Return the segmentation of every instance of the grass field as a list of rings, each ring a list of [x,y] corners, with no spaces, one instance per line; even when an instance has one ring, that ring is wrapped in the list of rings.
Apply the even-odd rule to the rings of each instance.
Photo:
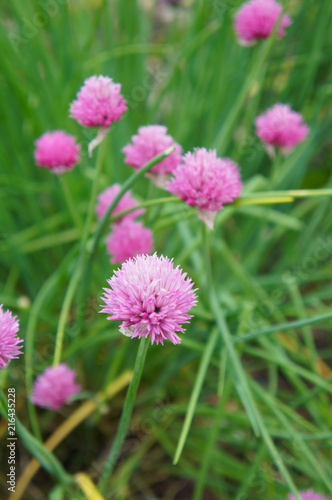
[[[282,2],[293,21],[283,38],[273,36],[248,48],[238,45],[232,22],[240,0],[188,0],[175,4],[154,0],[13,0],[0,5],[0,82],[2,139],[0,143],[0,302],[20,317],[20,337],[24,339],[24,354],[0,374],[0,384],[5,395],[10,387],[16,388],[16,493],[9,498],[64,500],[78,499],[211,500],[285,500],[291,491],[300,500],[299,491],[312,489],[332,499],[332,383],[332,311],[331,307],[332,237],[331,195],[332,183],[332,68],[332,9],[330,0],[291,0]],[[104,465],[118,427],[137,352],[143,342],[120,335],[118,322],[108,322],[100,312],[102,288],[118,266],[110,264],[104,241],[108,229],[103,231],[88,274],[79,259],[82,251],[90,251],[98,220],[91,212],[91,191],[99,192],[115,182],[123,184],[133,173],[121,151],[140,125],[164,124],[186,153],[196,147],[215,148],[219,156],[228,156],[240,165],[244,187],[241,199],[218,212],[214,231],[205,231],[193,208],[176,201],[157,201],[170,195],[141,176],[131,189],[141,203],[152,200],[142,221],[153,230],[155,251],[171,258],[196,282],[198,301],[180,345],[149,346],[125,442],[111,475],[103,477]],[[128,110],[89,159],[86,146],[96,133],[69,118],[69,106],[86,77],[105,74],[121,84]],[[277,102],[286,103],[302,114],[311,134],[290,155],[271,160],[255,133],[254,118]],[[34,378],[53,362],[55,351],[57,361],[61,360],[77,371],[77,379],[83,388],[73,403],[56,412],[35,407],[29,400]],[[34,165],[34,141],[47,130],[63,129],[76,136],[82,147],[80,164],[60,177]],[[4,417],[0,427],[2,461],[0,483],[7,499],[7,423]],[[105,478],[99,494],[91,485]],[[1,414],[6,416],[6,400],[1,394]],[[28,462],[34,457],[42,463],[40,468]],[[88,232],[84,237],[83,225],[89,215]],[[44,444],[53,434],[53,443]]]

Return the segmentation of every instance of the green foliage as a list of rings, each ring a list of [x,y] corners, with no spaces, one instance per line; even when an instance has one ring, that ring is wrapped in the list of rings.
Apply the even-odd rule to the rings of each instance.
[[[22,442],[54,476],[39,472],[25,498],[45,497],[64,498],[66,485],[56,488],[55,482],[83,470],[97,483],[102,473],[102,465],[115,436],[125,396],[120,392],[107,407],[102,406],[63,442],[54,455],[46,452],[38,439],[48,437],[73,410],[68,406],[61,415],[34,408],[28,401],[34,377],[53,362],[57,330],[61,329],[58,356],[77,370],[80,384],[93,396],[134,363],[139,343],[118,334],[117,326],[98,315],[101,291],[114,270],[97,231],[95,218],[83,239],[80,224],[88,214],[92,183],[99,191],[115,182],[124,183],[132,174],[132,169],[124,164],[121,150],[140,125],[159,123],[167,125],[170,133],[186,151],[198,146],[216,147],[220,156],[229,156],[240,164],[247,197],[258,191],[332,188],[331,101],[332,10],[330,0],[294,0],[284,3],[293,20],[285,37],[244,48],[236,43],[232,22],[239,0],[188,0],[177,6],[157,1],[107,0],[15,0],[1,4],[0,43],[0,122],[2,127],[0,184],[0,302],[20,316],[20,334],[25,340],[25,354],[0,375],[0,385],[17,387],[17,411]],[[129,430],[118,462],[109,481],[110,498],[170,499],[205,498],[247,500],[286,499],[293,483],[298,490],[311,488],[331,496],[331,373],[327,365],[332,360],[331,325],[332,218],[330,197],[319,196],[296,199],[293,203],[255,206],[235,204],[221,210],[217,217],[214,232],[208,235],[214,283],[211,290],[201,234],[201,224],[193,210],[173,200],[166,204],[164,191],[152,187],[144,177],[132,187],[135,194],[146,206],[145,223],[154,230],[156,252],[172,257],[198,285],[199,302],[181,345],[150,346]],[[96,177],[96,156],[88,158],[87,145],[96,132],[81,127],[68,116],[69,105],[85,78],[93,74],[105,74],[120,82],[129,108],[121,121],[113,125],[104,145],[100,176]],[[276,102],[285,102],[303,114],[311,129],[308,139],[277,164],[272,176],[272,163],[254,132],[254,117]],[[46,130],[63,129],[77,136],[82,146],[82,163],[62,179],[33,164],[34,140]],[[91,276],[62,310],[82,243],[91,259]],[[68,206],[68,192],[72,198],[77,220]],[[172,464],[177,449],[178,464]],[[163,198],[158,206],[151,200]]]

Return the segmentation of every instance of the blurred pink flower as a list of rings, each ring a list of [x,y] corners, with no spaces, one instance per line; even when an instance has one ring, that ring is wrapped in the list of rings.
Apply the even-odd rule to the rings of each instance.
[[[313,490],[306,490],[308,491],[304,491],[300,492],[302,499],[303,500],[328,500],[327,497],[326,497],[314,492]],[[296,500],[294,495],[292,494],[291,493],[288,497],[288,500]]]
[[[0,369],[6,368],[12,359],[18,359],[18,356],[23,352],[21,350],[23,346],[19,345],[24,341],[15,335],[19,332],[19,321],[17,320],[17,316],[12,316],[12,314],[9,310],[3,311],[3,304],[0,304]]]
[[[36,162],[38,166],[47,168],[57,174],[61,174],[68,170],[72,169],[79,161],[79,155],[80,147],[76,142],[75,137],[60,130],[50,132],[46,132],[35,141],[36,150],[34,154]]]
[[[121,84],[115,83],[108,76],[91,76],[85,80],[83,85],[77,95],[77,99],[72,102],[70,106],[70,116],[76,120],[81,124],[88,127],[99,127],[108,128],[114,122],[119,120],[127,109],[127,104],[120,92],[121,88]]]
[[[174,176],[167,185],[168,190],[179,197],[191,206],[197,207],[198,211],[198,217],[202,220],[212,229],[214,219],[218,210],[222,209],[224,204],[231,203],[240,195],[242,187],[241,178],[238,165],[228,158],[217,158],[215,150],[208,151],[204,148],[198,148],[193,153],[189,152],[183,158],[183,164],[179,165],[175,171]]]
[[[250,45],[256,42],[257,40],[267,38],[269,37],[282,11],[282,5],[274,0],[251,0],[244,3],[237,12],[235,18],[234,26],[239,40],[242,45]],[[285,30],[291,23],[291,19],[287,13],[282,16],[277,35],[280,37],[285,35]]]
[[[106,244],[108,253],[112,256],[111,261],[113,263],[121,263],[140,254],[150,254],[153,249],[153,240],[152,231],[148,228],[144,227],[141,223],[126,219],[124,219],[121,223],[113,226],[112,233],[107,237]]]
[[[152,168],[147,176],[160,187],[164,187],[168,174],[172,173],[181,161],[181,157],[182,149],[167,132],[167,127],[160,125],[141,126],[138,130],[138,134],[132,136],[132,144],[127,144],[122,150],[125,154],[125,162],[138,170],[154,157],[170,147],[175,145],[175,151]]]
[[[267,148],[270,153],[274,154],[274,147],[280,147],[283,154],[288,154],[300,142],[306,138],[310,130],[308,126],[303,122],[303,118],[301,114],[292,110],[289,105],[277,103],[256,118],[255,122],[256,128],[256,135],[264,142],[266,146],[272,146],[272,148]]]
[[[71,396],[72,396],[81,390],[81,386],[75,382],[75,371],[70,369],[65,363],[60,363],[56,366],[51,366],[45,369],[43,373],[38,376],[34,383],[31,398],[33,404],[53,410],[57,410],[64,404],[68,402]]]
[[[121,188],[120,184],[116,183],[111,186],[107,188],[102,192],[98,195],[98,201],[96,207],[96,213],[99,219],[103,217],[107,210],[110,205],[119,192]],[[138,205],[137,200],[132,196],[130,191],[127,191],[118,203],[113,211],[111,215],[114,215],[134,207]],[[115,223],[119,223],[124,219],[134,219],[146,212],[143,208],[139,208],[116,220]]]
[[[198,301],[193,287],[193,283],[179,267],[174,268],[172,260],[155,254],[151,256],[140,255],[123,263],[121,268],[117,270],[108,282],[110,288],[106,288],[102,299],[105,303],[101,312],[109,314],[108,320],[121,320],[120,332],[129,337],[150,337],[152,343],[162,343],[166,338],[175,344],[181,343],[181,338],[174,332],[184,332],[182,323],[188,323],[191,317],[187,313]]]
[[[88,145],[89,157],[94,149],[103,141],[107,134],[109,128],[112,123],[119,120],[127,109],[127,103],[121,94],[121,84],[115,83],[110,77],[99,75],[101,76],[92,76],[86,79],[83,85],[77,94],[77,99],[72,102],[70,106],[70,116],[76,120],[81,124],[88,127],[99,127],[97,135]]]

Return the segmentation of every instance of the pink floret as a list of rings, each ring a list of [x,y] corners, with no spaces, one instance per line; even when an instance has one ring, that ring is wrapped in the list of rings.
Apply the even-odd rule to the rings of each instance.
[[[121,263],[140,254],[150,254],[153,249],[153,240],[152,231],[148,228],[144,227],[141,223],[126,219],[119,224],[114,225],[112,232],[107,238],[106,243],[108,253],[112,256],[111,261],[113,263]]]
[[[304,491],[300,492],[300,493],[302,500],[328,500],[327,497],[324,496],[315,492],[312,490],[306,490],[308,491]],[[291,493],[288,497],[288,500],[296,500],[294,495],[292,494]]]
[[[22,354],[22,346],[23,340],[16,336],[19,330],[19,322],[16,316],[12,316],[12,314],[9,310],[3,311],[3,304],[0,304],[0,369],[6,368],[12,359],[17,359],[20,354]]]
[[[70,116],[76,120],[81,124],[88,127],[102,127],[107,128],[114,122],[119,120],[127,109],[127,104],[121,93],[121,84],[115,83],[108,76],[91,76],[85,80],[83,85],[77,95],[77,99],[72,102],[70,108]]]
[[[109,314],[108,320],[118,320],[122,321],[120,328],[121,333],[132,338],[137,337],[150,337],[151,343],[162,343],[166,338],[174,344],[180,343],[182,339],[174,332],[185,332],[181,324],[188,323],[191,317],[187,313],[198,301],[193,287],[193,283],[179,267],[174,268],[173,262],[167,258],[153,254],[152,256],[146,255],[140,255],[123,263],[121,268],[117,270],[108,282],[110,288],[106,288],[102,299],[105,303],[101,312]]]
[[[98,201],[96,207],[96,213],[99,219],[103,217],[113,200],[119,192],[121,188],[120,184],[116,183],[111,186],[105,189],[98,197]],[[132,196],[130,191],[127,191],[118,203],[113,211],[111,215],[115,215],[121,212],[137,206],[138,204],[137,200]],[[124,219],[134,219],[143,214],[145,210],[141,208],[131,212],[115,221],[117,223]]]
[[[257,117],[255,121],[257,136],[265,143],[274,146],[280,147],[288,151],[292,150],[297,144],[305,139],[309,132],[309,127],[303,122],[303,118],[301,114],[292,110],[288,105],[278,103]]]
[[[172,173],[181,161],[181,157],[182,149],[180,145],[176,143],[172,137],[167,134],[167,127],[160,125],[150,125],[141,127],[138,130],[138,134],[132,136],[132,143],[125,146],[122,151],[125,153],[125,163],[132,166],[137,170],[139,169],[154,157],[170,147],[175,145],[175,151],[166,158],[152,168],[150,172],[154,173],[167,174]]]
[[[62,173],[73,168],[78,163],[80,147],[76,142],[75,137],[60,130],[45,133],[34,142],[36,147],[34,155],[38,166],[47,168],[58,174]]]
[[[185,155],[183,159],[183,163],[174,171],[174,176],[167,185],[168,190],[182,199],[187,202],[190,206],[194,206],[202,210],[217,211],[221,209],[223,205],[234,201],[240,194],[242,188],[242,184],[238,166],[228,158],[217,158],[215,150],[208,151],[204,148],[199,148],[192,153],[190,152]]]
[[[68,402],[71,396],[72,396],[81,390],[81,386],[75,382],[76,372],[72,370],[64,363],[60,363],[56,366],[51,366],[45,369],[43,373],[39,375],[34,383],[31,398],[33,404],[53,410],[57,410],[64,404]]]
[[[260,39],[268,38],[270,35],[282,11],[282,5],[274,0],[251,0],[244,3],[238,11],[235,17],[234,26],[238,37],[241,42],[245,44],[250,44]],[[291,23],[291,19],[288,14],[283,14],[277,33],[279,37],[286,35],[285,34],[285,30]]]

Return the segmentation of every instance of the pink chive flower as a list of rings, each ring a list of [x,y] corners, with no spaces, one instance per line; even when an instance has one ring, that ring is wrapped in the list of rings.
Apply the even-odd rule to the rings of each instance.
[[[120,184],[116,183],[111,186],[107,188],[102,192],[98,195],[98,201],[96,207],[96,213],[99,219],[103,217],[107,210],[110,205],[119,192],[121,188]],[[131,194],[128,190],[118,203],[113,211],[111,215],[115,215],[121,212],[139,205],[137,201]],[[118,223],[124,219],[134,219],[141,215],[145,213],[145,209],[139,208],[116,220],[115,223]]]
[[[280,147],[283,154],[286,155],[290,153],[298,143],[302,142],[307,136],[310,130],[308,126],[303,122],[303,118],[301,114],[292,110],[289,105],[277,103],[256,118],[255,122],[256,128],[256,135],[264,142],[269,154],[274,155],[274,147]]]
[[[154,183],[160,187],[164,187],[169,173],[170,175],[181,162],[182,147],[174,141],[171,136],[167,134],[167,127],[160,125],[141,126],[138,130],[138,134],[132,136],[132,143],[126,145],[123,149],[125,156],[125,163],[132,166],[137,170],[146,164],[150,160],[157,155],[161,153],[171,146],[175,146],[175,151],[166,158],[152,168],[147,175]]]
[[[12,314],[9,310],[3,311],[3,304],[0,304],[0,369],[6,368],[12,359],[18,359],[18,357],[22,352],[22,345],[19,345],[24,341],[15,335],[19,332],[19,322],[16,316],[12,316]]]
[[[213,229],[213,225],[214,219],[218,210],[222,209],[224,204],[232,203],[241,194],[242,184],[239,169],[237,164],[227,158],[217,158],[215,150],[208,151],[204,148],[198,148],[193,153],[189,152],[183,158],[183,163],[178,167],[174,173],[174,177],[169,182],[167,186],[168,190],[186,202],[191,206],[197,207],[198,211],[198,217],[205,222],[207,226]]]
[[[121,263],[140,254],[151,254],[153,247],[153,240],[152,231],[148,228],[144,227],[141,223],[133,221],[129,219],[125,219],[119,224],[114,225],[111,233],[106,240],[107,251],[112,256],[111,263]]]
[[[76,142],[75,137],[60,130],[50,132],[46,132],[35,141],[36,148],[34,154],[36,162],[38,166],[47,168],[57,174],[61,174],[68,170],[72,169],[78,162],[80,157],[79,156],[80,147]]]
[[[120,92],[122,84],[114,83],[112,79],[106,76],[91,76],[85,80],[83,85],[77,95],[77,99],[72,102],[70,106],[70,116],[76,120],[81,124],[88,127],[103,127],[107,128],[114,122],[119,120],[127,109],[127,104]]]
[[[101,311],[111,315],[106,319],[122,321],[120,332],[129,337],[150,337],[152,343],[162,343],[166,338],[174,344],[180,343],[182,339],[174,332],[185,332],[181,324],[188,323],[191,317],[187,313],[197,302],[193,283],[179,267],[174,268],[173,261],[163,256],[158,257],[156,253],[151,256],[147,255],[140,255],[123,263],[121,268],[117,270],[108,282],[110,288],[106,288],[102,299],[105,303]]]
[[[115,83],[109,77],[100,75],[87,78],[78,93],[76,99],[70,104],[70,117],[75,119],[80,124],[87,127],[99,127],[99,131],[96,138],[91,141],[88,147],[90,157],[93,150],[105,137],[109,128],[112,123],[119,120],[127,109],[127,103],[121,94],[121,84]]]
[[[274,0],[251,0],[244,3],[238,11],[235,17],[234,27],[241,45],[251,45],[260,39],[264,39],[269,37],[282,11],[282,5]],[[283,14],[277,33],[279,37],[286,35],[284,29],[291,25],[291,19],[288,14]]]
[[[300,493],[302,500],[328,500],[327,497],[321,495],[317,493],[312,490],[306,490],[308,491],[304,491],[300,492]],[[294,495],[292,494],[291,493],[288,497],[288,500],[296,500]]]
[[[75,382],[75,372],[68,367],[65,363],[60,363],[56,366],[51,366],[45,369],[43,373],[38,376],[34,383],[31,398],[33,404],[53,410],[57,410],[64,404],[68,402],[71,396],[72,396],[81,390],[81,386]]]

